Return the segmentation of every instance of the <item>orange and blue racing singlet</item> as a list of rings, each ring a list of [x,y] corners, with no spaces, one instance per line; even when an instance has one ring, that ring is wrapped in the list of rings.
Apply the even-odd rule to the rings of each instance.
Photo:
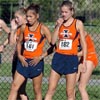
[[[24,47],[23,56],[26,58],[30,58],[30,59],[34,57],[36,57],[42,55],[43,51],[44,41],[45,40],[42,34],[41,33],[41,25],[43,24],[39,24],[35,31],[30,31],[28,25],[26,25],[24,33]]]
[[[20,28],[18,28],[16,33],[17,35],[18,37],[20,33]]]
[[[95,67],[96,67],[98,63],[98,59],[95,48],[93,41],[89,34],[86,36],[87,50],[87,60],[89,60],[93,62]]]
[[[79,32],[77,32],[76,25],[76,21],[78,20],[74,19],[71,25],[66,27],[67,26],[65,26],[62,24],[59,30],[58,36],[59,38],[58,45],[56,51],[57,53],[69,55],[76,55],[78,51],[77,49],[79,36],[79,34],[78,36]]]
[[[87,52],[88,54],[91,53],[96,53],[94,44],[89,34],[87,34],[86,37],[87,48]]]

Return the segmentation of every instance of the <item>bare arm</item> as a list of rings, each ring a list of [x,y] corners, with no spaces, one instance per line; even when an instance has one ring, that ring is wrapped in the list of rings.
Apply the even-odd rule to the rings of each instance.
[[[17,27],[18,27],[15,21],[15,20],[14,18],[11,22],[11,28],[9,40],[10,45],[12,45],[16,43],[17,36],[16,31],[17,33]]]
[[[48,27],[44,25],[41,26],[41,30],[42,36],[43,34],[46,38],[49,44],[51,43],[51,33]],[[47,56],[48,55],[47,52],[45,52],[40,56],[40,60]]]
[[[3,52],[4,50],[4,49],[8,43],[8,39],[7,38],[1,46],[0,44],[0,52]]]
[[[23,66],[27,67],[28,65],[29,64],[25,61],[26,59],[21,53],[22,46],[23,38],[23,36],[25,27],[24,24],[21,28],[21,29],[18,41],[17,42],[17,49],[18,57]]]
[[[80,52],[78,52],[77,56],[80,57],[83,55],[82,49]]]
[[[1,30],[0,31],[4,30],[6,33],[10,33],[10,28],[8,28],[8,27],[4,21],[0,19],[0,28]],[[4,50],[4,49],[8,43],[8,37],[0,47],[0,52],[3,52]]]
[[[6,33],[10,33],[10,29],[3,20],[0,20],[0,24],[2,28]]]
[[[44,25],[42,25],[41,29],[41,33],[46,36],[46,38],[50,44],[51,41],[51,33],[49,29],[47,29],[49,28]]]
[[[12,45],[16,43],[17,41],[16,42],[17,36],[16,31],[12,30],[11,31],[9,39],[9,44]]]
[[[59,29],[62,24],[64,20],[61,18],[59,18],[56,23],[56,26],[53,33],[52,40],[52,44],[55,44],[58,38],[58,35]]]
[[[22,55],[21,54],[21,50],[22,46],[21,48],[22,44],[23,38],[23,33],[24,31],[22,26],[21,29],[21,30],[18,41],[17,42],[17,48],[18,56]]]
[[[45,37],[46,35],[46,40],[47,38],[49,45],[51,42],[51,33],[49,29],[47,29],[49,28],[44,25],[43,24],[41,28],[41,32]],[[47,57],[47,52],[46,52],[41,55],[43,59],[46,55]]]
[[[82,48],[83,56],[84,57],[83,62],[87,61],[86,60],[87,54],[87,46],[85,38],[85,34],[84,27],[82,22],[78,20],[77,23],[77,25],[76,26],[80,34],[80,39]]]
[[[4,48],[8,43],[8,39],[6,39],[3,44]]]

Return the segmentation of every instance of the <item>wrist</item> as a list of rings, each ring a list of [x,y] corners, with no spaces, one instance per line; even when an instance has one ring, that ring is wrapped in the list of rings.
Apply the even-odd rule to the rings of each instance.
[[[59,29],[61,25],[56,25],[55,28],[58,29]]]
[[[18,54],[18,58],[22,57],[21,56],[21,54]]]
[[[41,60],[45,57],[42,55],[38,58]]]
[[[15,32],[17,30],[12,28],[10,30],[11,32]]]

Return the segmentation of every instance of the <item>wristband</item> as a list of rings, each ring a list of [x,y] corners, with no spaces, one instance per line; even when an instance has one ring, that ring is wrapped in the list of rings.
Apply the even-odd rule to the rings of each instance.
[[[50,47],[47,51],[47,53],[49,56],[52,52],[53,54],[54,48],[56,48],[56,44],[54,44],[50,43]]]

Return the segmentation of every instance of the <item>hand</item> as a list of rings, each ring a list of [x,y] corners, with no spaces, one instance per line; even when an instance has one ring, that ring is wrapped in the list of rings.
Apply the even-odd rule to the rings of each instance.
[[[29,63],[30,66],[34,65],[35,66],[38,64],[41,59],[41,55],[40,57],[34,57]]]
[[[18,26],[16,22],[15,23],[15,19],[11,20],[11,30],[16,30]]]
[[[20,55],[18,57],[21,62],[23,66],[28,67],[28,63],[25,61],[26,59],[24,56]]]
[[[64,22],[63,18],[59,18],[56,23],[56,25],[60,27],[63,23]]]
[[[87,69],[86,62],[87,61],[84,61],[82,67],[81,68],[81,72],[85,73]]]

